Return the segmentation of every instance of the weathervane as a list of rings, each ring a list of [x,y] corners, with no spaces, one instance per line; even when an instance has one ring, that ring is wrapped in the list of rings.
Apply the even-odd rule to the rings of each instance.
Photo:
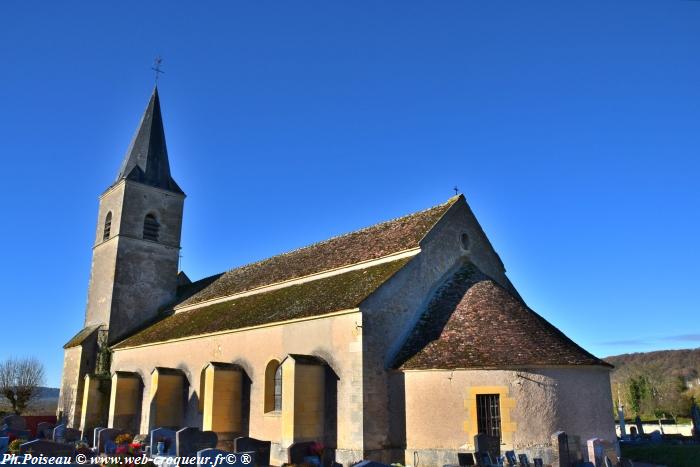
[[[154,59],[154,63],[152,68],[151,69],[156,72],[155,73],[155,83],[157,87],[159,76],[159,75],[164,73],[165,72],[160,69],[161,64],[163,60],[160,56],[158,56]]]

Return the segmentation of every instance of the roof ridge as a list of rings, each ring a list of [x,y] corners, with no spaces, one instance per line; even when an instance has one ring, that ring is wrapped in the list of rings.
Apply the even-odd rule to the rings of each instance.
[[[246,296],[264,293],[282,288],[295,286],[299,284],[323,279],[327,277],[343,274],[355,270],[365,270],[381,264],[394,262],[409,257],[413,257],[417,252],[415,248],[392,253],[375,259],[361,261],[333,268],[324,269],[308,274],[300,276],[268,283],[260,286],[242,290],[237,292],[189,304],[182,305],[186,298],[170,307],[177,312],[183,312],[217,303],[233,300]],[[222,274],[211,276],[207,279],[223,275]],[[186,287],[197,283],[190,283],[182,287]]]
[[[424,213],[428,211],[453,204],[464,196],[462,194],[453,196],[446,201],[440,204],[404,215],[393,218],[383,221],[355,230],[337,235],[303,246],[267,257],[262,259],[234,267],[219,273],[215,273],[193,282],[188,285],[193,285],[211,278],[258,265],[270,260],[280,258],[291,255],[298,252],[325,244],[335,240],[355,234],[362,233],[374,228]],[[308,275],[313,275],[340,268],[332,268],[318,271]],[[432,226],[436,225],[444,216],[447,211],[446,210]],[[360,261],[343,266],[344,267],[359,264],[364,261]],[[392,253],[383,257],[389,257],[397,253]]]

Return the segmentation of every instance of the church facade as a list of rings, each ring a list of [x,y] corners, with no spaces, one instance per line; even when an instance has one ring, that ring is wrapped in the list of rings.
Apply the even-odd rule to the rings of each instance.
[[[170,173],[158,92],[154,90],[116,179],[100,198],[84,327],[65,346],[59,413],[73,426],[85,430],[102,425],[144,434],[155,428],[193,426],[217,432],[222,443],[241,435],[271,441],[273,464],[286,462],[286,448],[297,441],[319,441],[343,466],[364,459],[429,465],[455,464],[457,451],[473,450],[473,436],[482,432],[499,438],[503,450],[537,453],[547,449],[552,433],[562,430],[583,440],[595,437],[616,441],[609,379],[610,365],[585,351],[526,305],[506,275],[505,267],[461,194],[440,205],[193,282],[177,269],[185,195]]]

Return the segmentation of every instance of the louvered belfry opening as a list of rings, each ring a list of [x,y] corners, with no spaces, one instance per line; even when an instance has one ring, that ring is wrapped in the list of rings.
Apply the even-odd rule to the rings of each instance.
[[[153,241],[158,241],[159,229],[159,224],[157,220],[153,214],[148,214],[145,218],[144,222],[143,235],[143,239]]]
[[[106,215],[103,232],[103,240],[108,240],[110,237],[111,233],[112,213],[110,212]]]
[[[481,395],[477,395],[476,401],[477,411],[477,418],[478,432],[494,437],[501,440],[501,425],[500,402],[500,395],[496,394],[485,394]]]

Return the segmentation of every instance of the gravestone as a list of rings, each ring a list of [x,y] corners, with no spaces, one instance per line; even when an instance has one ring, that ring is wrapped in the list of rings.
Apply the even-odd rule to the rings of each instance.
[[[26,420],[22,417],[18,415],[10,415],[4,417],[0,423],[0,425],[7,425],[7,429],[12,430],[26,430]]]
[[[478,453],[489,452],[491,459],[495,459],[500,457],[500,438],[480,433],[474,436],[474,441],[475,451]]]
[[[47,439],[51,436],[54,425],[50,423],[46,422],[40,422],[37,424],[36,433],[37,437],[41,439]]]
[[[197,452],[207,449],[215,448],[218,442],[218,437],[216,433],[212,431],[202,431],[194,427],[188,427],[180,429],[176,433],[176,457],[191,457],[196,456]]]
[[[621,438],[626,438],[627,434],[626,432],[626,428],[624,412],[624,408],[620,400],[618,400],[618,418],[620,430]]]
[[[476,452],[475,455],[477,465],[482,466],[490,466],[494,464],[493,459],[490,453],[488,452]]]
[[[506,460],[509,466],[513,467],[517,466],[517,461],[516,456],[514,451],[510,450],[511,451],[506,451],[505,454]]]
[[[604,462],[605,452],[604,447],[603,440],[599,438],[592,438],[587,441],[588,455],[588,460],[596,466],[594,467],[604,467]]]
[[[518,456],[520,467],[530,467],[530,463],[528,459],[526,454],[519,454]]]
[[[165,442],[165,451],[164,455],[169,456],[175,456],[176,450],[176,431],[166,428],[158,428],[151,431],[150,438],[151,455],[158,455],[158,451],[157,446],[158,442]]]
[[[459,453],[457,454],[458,458],[458,464],[461,466],[471,466],[475,465],[474,457],[472,453]]]
[[[554,452],[554,458],[552,464],[555,467],[570,467],[571,461],[570,462],[568,437],[565,431],[559,431],[552,434],[551,441]]]
[[[537,467],[542,467],[544,466],[542,458],[535,458],[534,461],[534,466]]]
[[[64,435],[64,439],[66,443],[75,442],[81,440],[81,431],[77,429],[71,428],[66,428]]]
[[[257,464],[263,466],[268,466],[270,461],[271,445],[271,441],[264,441],[249,437],[239,437],[234,439],[234,451],[239,452],[255,452]]]
[[[238,467],[250,467],[256,465],[261,465],[256,463],[255,453],[251,452],[239,452],[233,453],[226,451],[210,448],[197,452],[197,467],[233,466]]]
[[[569,458],[569,462],[574,465],[584,462],[583,452],[581,446],[581,440],[580,436],[576,435],[571,435],[567,434],[568,440]]]
[[[697,404],[695,398],[692,398],[691,412],[692,430],[692,434],[695,438],[700,439],[700,408]]]
[[[636,429],[637,433],[639,436],[643,436],[644,435],[644,431],[642,422],[640,416],[636,416],[635,421]]]
[[[650,438],[650,439],[653,444],[659,444],[661,443],[663,438],[661,433],[657,430],[654,431],[649,434]]]
[[[618,458],[619,450],[619,446],[615,443],[610,442],[606,440],[603,444],[604,454],[604,460],[609,459],[615,467],[619,462],[619,456]]]
[[[35,456],[43,455],[47,457],[71,457],[74,451],[74,446],[71,444],[54,442],[49,440],[41,439],[37,439],[20,445],[20,454],[31,454]]]
[[[0,436],[14,438],[12,439],[17,439],[28,440],[32,439],[32,435],[31,431],[27,430],[22,430],[7,429],[3,430],[0,430]]]
[[[54,428],[52,434],[52,440],[58,442],[63,442],[63,441],[65,437],[66,428],[67,428],[65,424],[60,424],[55,427]]]
[[[124,430],[118,429],[109,428],[105,428],[98,432],[97,449],[97,454],[107,453],[108,454],[113,454],[116,449],[116,444],[113,440],[120,434],[124,433]]]
[[[92,447],[96,448],[98,443],[98,434],[100,430],[107,429],[104,427],[97,427],[93,429],[93,434]]]
[[[311,455],[310,449],[314,442],[298,442],[294,443],[288,447],[288,463],[293,464],[300,464],[304,462],[304,458]]]
[[[8,449],[9,443],[9,437],[0,437],[0,455],[2,455],[6,453]]]

